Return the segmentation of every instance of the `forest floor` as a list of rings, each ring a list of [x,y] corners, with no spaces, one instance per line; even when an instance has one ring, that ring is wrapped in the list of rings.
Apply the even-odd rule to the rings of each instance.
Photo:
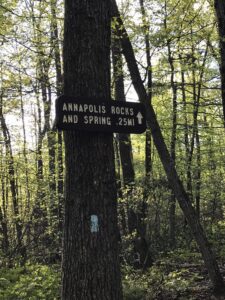
[[[124,289],[124,299],[127,300],[225,300],[225,296],[215,297],[213,294],[213,288],[203,261],[199,252],[194,252],[174,251],[163,255],[145,272],[139,270],[129,269],[123,269],[124,273],[123,279]],[[219,263],[221,273],[225,280],[225,265],[222,258]]]
[[[213,294],[212,286],[210,281],[206,270],[203,265],[182,264],[184,265],[176,265],[176,274],[180,274],[179,279],[174,276],[174,283],[177,286],[173,288],[173,284],[168,284],[168,288],[163,288],[159,290],[158,294],[156,294],[154,298],[149,297],[152,300],[212,300],[225,300],[225,296],[215,297]],[[220,266],[221,272],[223,275],[225,282],[225,266]]]

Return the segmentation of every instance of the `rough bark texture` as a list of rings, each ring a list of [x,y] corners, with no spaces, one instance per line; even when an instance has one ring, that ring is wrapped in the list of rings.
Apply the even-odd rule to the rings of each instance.
[[[220,65],[221,83],[221,88],[222,102],[224,121],[224,127],[225,125],[225,1],[223,0],[214,0],[214,5],[218,23],[218,29],[220,40],[220,49],[221,61]]]
[[[62,299],[116,300],[122,299],[122,295],[118,251],[117,207],[116,196],[116,187],[113,150],[112,135],[110,134],[69,131],[64,133],[66,174],[65,179],[65,209],[62,278]],[[92,97],[102,97],[110,100],[110,0],[65,0],[64,59],[64,94],[69,96]],[[97,216],[99,225],[95,227],[96,232],[91,232],[92,227],[91,222],[92,216]]]
[[[140,101],[144,103],[146,107],[146,115],[147,121],[152,133],[153,139],[171,187],[187,220],[193,235],[198,245],[203,257],[207,269],[215,291],[221,294],[224,293],[225,288],[223,279],[214,255],[194,209],[191,204],[191,203],[175,168],[174,163],[170,155],[163,138],[162,133],[153,108],[149,103],[146,91],[143,85],[130,41],[121,19],[119,13],[115,0],[111,0],[113,9],[113,15],[118,18],[118,25],[117,29],[121,37],[122,47],[128,66],[134,87],[139,97]]]

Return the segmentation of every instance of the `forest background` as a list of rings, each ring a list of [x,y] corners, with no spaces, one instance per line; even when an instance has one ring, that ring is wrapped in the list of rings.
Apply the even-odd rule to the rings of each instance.
[[[54,106],[56,97],[62,93],[63,2],[57,0],[45,1],[10,1],[0,0],[0,27],[1,51],[0,76],[1,92],[0,97],[0,252],[1,256],[0,299],[59,299],[61,243],[63,225],[63,202],[64,152],[61,132],[57,132],[54,125]],[[119,2],[122,19],[131,40],[139,70],[150,101],[154,108],[167,145],[183,183],[219,262],[222,272],[225,256],[224,185],[225,157],[224,119],[221,96],[220,59],[219,37],[213,1],[157,0],[124,1]],[[117,176],[121,261],[125,299],[159,299],[174,299],[179,296],[185,299],[206,299],[210,293],[210,285],[200,254],[184,217],[169,186],[165,173],[153,144],[150,129],[144,135],[114,135],[115,160]],[[112,19],[112,96],[117,100],[138,101],[118,41],[116,20]]]

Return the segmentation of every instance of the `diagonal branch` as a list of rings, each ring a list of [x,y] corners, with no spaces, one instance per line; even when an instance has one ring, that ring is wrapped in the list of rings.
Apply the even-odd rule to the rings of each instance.
[[[147,124],[151,131],[155,146],[157,150],[167,176],[170,185],[188,222],[189,226],[202,254],[203,258],[215,291],[222,293],[225,291],[224,282],[214,255],[210,247],[206,236],[190,200],[178,175],[173,161],[166,146],[155,112],[149,100],[147,93],[143,84],[129,37],[121,19],[117,5],[115,0],[111,0],[111,4],[112,14],[116,22],[116,30],[119,37],[120,37],[123,51],[128,67],[131,76],[132,82],[140,100],[146,106],[146,112]]]

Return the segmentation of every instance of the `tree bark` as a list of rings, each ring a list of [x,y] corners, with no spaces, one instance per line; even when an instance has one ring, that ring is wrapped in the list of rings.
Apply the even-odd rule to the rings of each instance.
[[[53,52],[53,58],[55,63],[56,77],[56,91],[58,97],[62,94],[63,84],[63,80],[61,63],[60,48],[59,34],[58,30],[56,10],[57,0],[52,0],[50,4],[51,6],[51,17],[52,15],[51,24],[51,37]],[[58,165],[57,170],[57,187],[58,209],[58,226],[59,232],[62,232],[63,222],[63,204],[64,200],[63,193],[63,153],[62,149],[63,149],[62,141],[63,143],[62,132],[57,131],[57,160]],[[60,236],[61,239],[61,233]]]
[[[218,29],[220,41],[220,54],[221,58],[220,63],[221,85],[222,106],[223,108],[224,126],[225,128],[225,1],[223,0],[214,0],[214,5],[218,23]]]
[[[64,133],[65,149],[65,210],[62,269],[62,299],[111,300],[123,299],[122,293],[118,251],[117,204],[116,197],[116,186],[112,134],[80,132],[76,131],[68,131]],[[81,0],[65,0],[64,46],[64,95],[76,97],[89,97],[110,99],[110,0],[87,1]],[[94,218],[95,226],[91,223]]]
[[[190,227],[192,233],[198,245],[203,257],[207,269],[215,291],[219,293],[224,293],[225,287],[224,282],[214,255],[194,209],[192,206],[187,194],[178,175],[173,161],[166,146],[164,139],[153,108],[149,103],[146,91],[143,85],[134,54],[128,35],[123,25],[115,0],[111,0],[113,11],[113,16],[117,17],[117,29],[121,37],[123,52],[126,59],[133,84],[141,102],[143,102],[146,108],[146,116],[149,127],[150,126],[154,142],[168,179],[170,185],[174,192],[176,199],[177,199]]]

